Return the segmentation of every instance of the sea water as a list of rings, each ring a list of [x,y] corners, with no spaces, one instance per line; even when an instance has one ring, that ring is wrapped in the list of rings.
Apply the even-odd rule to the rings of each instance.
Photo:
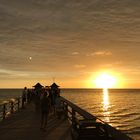
[[[106,90],[90,89],[61,89],[61,95],[79,106],[94,115],[106,122],[117,129],[121,130],[124,134],[125,133],[131,137],[135,140],[139,140],[140,138],[140,90],[132,89],[110,90],[104,89]],[[22,93],[22,89],[0,89],[0,101],[6,100],[15,97],[20,97]]]
[[[6,100],[10,100],[12,98],[20,97],[22,94],[22,90],[24,89],[0,89],[0,103],[1,103]]]

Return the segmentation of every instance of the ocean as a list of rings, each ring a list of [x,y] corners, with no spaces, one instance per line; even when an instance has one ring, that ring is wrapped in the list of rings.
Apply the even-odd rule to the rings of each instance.
[[[121,130],[122,132],[127,134],[129,136],[135,140],[140,140],[140,90],[138,89],[114,89],[110,90],[104,89],[106,90],[92,89],[61,89],[61,96],[62,96],[76,104],[87,111],[106,122],[117,129]],[[20,97],[22,93],[22,89],[0,89],[0,102],[15,97]]]

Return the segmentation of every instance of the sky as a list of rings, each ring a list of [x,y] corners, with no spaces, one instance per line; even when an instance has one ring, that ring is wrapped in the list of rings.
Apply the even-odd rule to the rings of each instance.
[[[0,0],[0,88],[20,88],[26,86],[31,87],[39,82],[43,85],[49,85],[54,81],[59,84],[63,88],[96,88],[95,84],[91,81],[101,72],[107,71],[119,79],[115,88],[140,88],[140,7],[140,0]]]

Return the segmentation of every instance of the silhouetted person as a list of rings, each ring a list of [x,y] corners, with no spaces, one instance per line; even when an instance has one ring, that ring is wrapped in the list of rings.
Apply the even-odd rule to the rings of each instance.
[[[26,107],[25,106],[26,99],[27,95],[27,87],[24,87],[24,89],[22,93],[22,108]]]
[[[51,106],[51,111],[54,115],[55,113],[55,106],[54,108],[55,104],[55,100],[53,92],[54,91],[50,89],[49,92],[49,96],[48,96],[50,100]]]
[[[58,94],[55,100],[55,108],[56,114],[59,120],[62,116],[63,112],[63,106],[60,95]]]
[[[27,103],[30,103],[31,99],[31,92],[28,88],[27,93]]]
[[[60,94],[60,90],[57,86],[57,88],[52,88],[50,91],[50,92],[49,96],[51,100],[51,105],[53,112],[54,116],[56,113],[56,109],[55,105],[56,103],[56,99]]]
[[[44,92],[44,95],[42,99],[41,100],[41,129],[45,131],[46,131],[47,122],[50,108],[50,101],[47,95],[47,92]]]

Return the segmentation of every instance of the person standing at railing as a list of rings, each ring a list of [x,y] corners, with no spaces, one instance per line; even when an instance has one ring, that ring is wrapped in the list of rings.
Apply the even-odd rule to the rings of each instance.
[[[58,119],[61,119],[63,112],[63,106],[60,96],[60,94],[57,94],[57,96],[55,100],[55,108],[56,114]]]
[[[56,115],[56,111],[55,108],[56,110],[55,105],[55,101],[58,95],[60,95],[60,91],[59,86],[55,83],[54,83],[49,87],[51,87],[50,90],[49,96],[51,100],[52,110],[53,110],[53,114]]]
[[[27,88],[28,87],[24,87],[22,94],[22,108],[25,108],[26,99],[27,97],[27,91],[28,93]]]

